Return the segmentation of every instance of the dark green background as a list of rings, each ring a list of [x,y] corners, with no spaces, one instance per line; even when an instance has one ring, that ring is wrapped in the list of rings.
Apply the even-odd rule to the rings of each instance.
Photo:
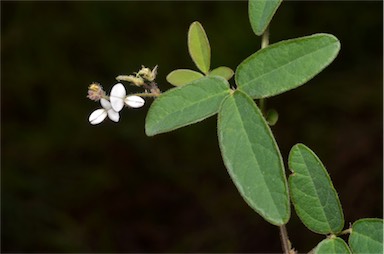
[[[260,38],[254,35],[248,22],[247,2],[175,2],[1,2],[1,69],[2,147],[1,208],[2,252],[281,252],[278,228],[265,222],[245,204],[232,183],[221,160],[216,133],[216,117],[173,132],[149,138],[144,133],[145,116],[150,103],[140,110],[123,110],[119,124],[106,121],[96,127],[88,124],[88,115],[100,106],[86,98],[88,84],[97,80],[109,92],[118,74],[130,74],[144,65],[151,67],[159,65],[158,84],[163,91],[170,88],[164,77],[175,68],[195,68],[188,54],[186,41],[189,24],[196,20],[202,23],[208,35],[212,50],[212,67],[225,65],[235,69],[240,62],[260,48]],[[382,217],[382,80],[382,30],[382,2],[334,2],[299,2],[283,2],[271,24],[271,43],[320,32],[332,33],[340,39],[342,47],[338,58],[319,75],[302,87],[270,99],[266,103],[280,112],[280,120],[273,130],[285,161],[291,147],[298,142],[304,143],[316,152],[326,166],[338,191],[344,209],[346,226],[361,217]],[[323,237],[307,230],[292,211],[293,216],[287,226],[294,247],[301,252],[309,252]]]

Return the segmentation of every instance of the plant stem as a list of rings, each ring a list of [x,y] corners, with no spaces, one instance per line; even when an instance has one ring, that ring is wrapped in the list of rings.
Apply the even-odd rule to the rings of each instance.
[[[269,44],[269,28],[268,26],[262,35],[261,44],[261,49],[266,48]],[[265,109],[266,99],[261,98],[259,101],[259,106],[261,111],[264,116],[266,115]]]
[[[133,94],[129,94],[131,95],[143,97],[157,97],[161,95],[157,93],[135,93]]]
[[[267,116],[266,111],[266,99],[261,98],[260,100],[259,98],[259,108],[265,118]]]
[[[289,240],[287,230],[285,225],[281,225],[283,226],[279,226],[280,232],[281,241],[283,252],[285,254],[290,254],[291,252],[291,244]]]
[[[279,226],[280,232],[281,241],[282,247],[284,254],[290,254],[291,252],[291,244],[289,240],[287,230],[285,225],[281,225],[283,226]],[[262,35],[261,44],[261,49],[262,49],[266,48],[269,44],[269,26],[268,26]],[[262,113],[265,117],[266,111],[266,99],[261,98],[259,101],[259,106]]]

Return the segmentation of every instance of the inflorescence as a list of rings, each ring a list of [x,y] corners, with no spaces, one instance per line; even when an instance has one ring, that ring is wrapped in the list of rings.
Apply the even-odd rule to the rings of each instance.
[[[124,85],[120,83],[115,84],[112,88],[109,97],[100,84],[95,82],[89,85],[87,98],[94,101],[100,101],[102,108],[93,111],[89,117],[89,122],[94,125],[101,123],[107,116],[114,122],[118,122],[120,117],[119,112],[126,106],[133,108],[141,108],[145,103],[144,97],[158,97],[161,93],[156,83],[154,82],[157,74],[157,65],[152,70],[143,66],[135,75],[120,75],[116,77],[116,81],[126,81],[133,85],[144,89],[144,93],[139,93],[127,95]]]

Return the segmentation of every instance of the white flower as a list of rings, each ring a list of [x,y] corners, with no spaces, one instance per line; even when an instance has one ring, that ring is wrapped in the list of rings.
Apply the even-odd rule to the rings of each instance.
[[[121,111],[124,106],[124,103],[129,106],[133,108],[139,108],[143,106],[145,102],[144,99],[136,95],[126,96],[126,92],[125,87],[120,83],[118,83],[113,86],[111,91],[110,98],[111,105],[114,111],[118,112]]]
[[[117,112],[112,108],[111,103],[107,100],[101,97],[100,102],[103,108],[95,110],[89,117],[89,122],[93,125],[99,124],[100,123],[108,116],[112,121],[117,122],[118,122],[120,117],[118,112]]]

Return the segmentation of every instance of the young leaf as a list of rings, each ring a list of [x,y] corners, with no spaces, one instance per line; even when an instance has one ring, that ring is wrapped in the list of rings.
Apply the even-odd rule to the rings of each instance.
[[[170,83],[175,86],[178,86],[186,84],[198,79],[204,77],[204,75],[198,72],[192,70],[184,69],[179,69],[171,72],[167,75],[166,80]]]
[[[253,98],[263,98],[273,96],[295,88],[305,83],[320,72],[334,60],[338,53],[340,48],[340,43],[337,38],[332,35],[326,34],[316,34],[309,36],[283,41],[269,46],[260,50],[243,61],[237,68],[235,75],[235,79],[239,90],[243,91]]]
[[[291,198],[297,214],[303,223],[311,230],[319,234],[337,233],[341,231],[344,225],[344,220],[343,213],[339,199],[328,174],[322,163],[315,153],[303,144],[297,144],[290,151],[288,163],[292,173],[289,177],[289,186],[291,194]]]
[[[249,12],[249,18],[251,25],[252,28],[256,35],[260,36],[261,35],[262,35],[267,27],[282,1],[283,0],[249,0],[248,10]]]
[[[208,74],[210,67],[211,50],[207,36],[202,26],[199,22],[195,21],[190,26],[188,33],[188,47],[190,55],[192,59],[196,65],[204,74]]]
[[[337,254],[350,254],[351,252],[348,247],[348,246],[344,241],[344,240],[338,237],[334,238],[328,239],[325,239],[322,241],[317,245],[315,250],[315,254],[330,254],[328,253]]]
[[[352,232],[349,237],[349,244],[353,252],[357,254],[362,253],[383,253],[383,219],[365,218],[367,219],[361,219],[355,222],[352,226]]]
[[[226,79],[226,80],[230,80],[233,76],[234,74],[233,70],[228,67],[222,66],[220,67],[213,69],[215,70],[210,71],[209,76],[220,76]]]
[[[272,133],[262,114],[252,99],[240,91],[236,91],[225,99],[220,109],[218,117],[218,136],[223,160],[233,181],[241,195],[248,204],[267,221],[275,225],[281,225],[286,223],[290,216],[290,206],[287,186],[282,159],[281,155]]]
[[[171,89],[159,96],[152,104],[149,110],[146,118],[145,131],[148,136],[152,136],[157,134],[166,132],[188,125],[198,122],[215,114],[218,110],[223,99],[229,94],[230,90],[228,82],[224,79],[220,77],[204,77],[183,86]]]

